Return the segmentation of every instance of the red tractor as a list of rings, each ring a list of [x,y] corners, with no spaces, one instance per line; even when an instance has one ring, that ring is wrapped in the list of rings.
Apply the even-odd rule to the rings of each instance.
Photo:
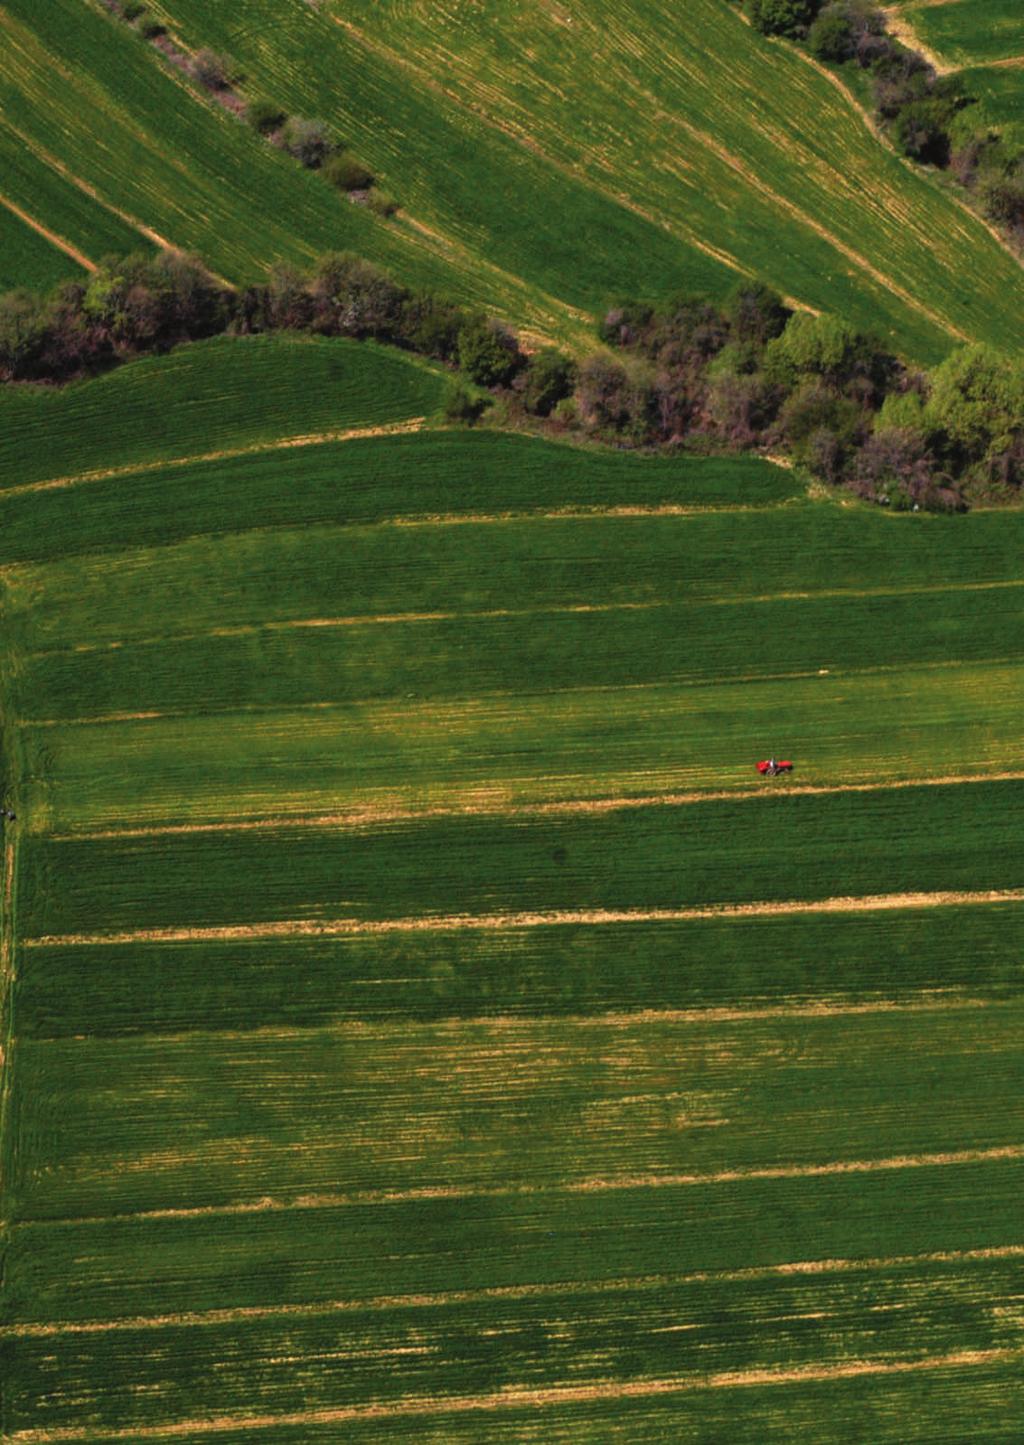
[[[757,772],[763,776],[773,777],[783,773],[789,773],[793,771],[793,762],[788,760],[777,760],[773,758],[757,762]]]

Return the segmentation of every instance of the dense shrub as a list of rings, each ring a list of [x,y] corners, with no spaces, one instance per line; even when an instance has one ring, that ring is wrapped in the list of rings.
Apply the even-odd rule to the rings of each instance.
[[[230,59],[217,53],[210,49],[204,48],[195,54],[191,62],[191,70],[194,77],[205,87],[212,90],[224,90],[231,82],[231,78],[234,67]]]
[[[290,117],[280,131],[280,143],[287,152],[309,169],[318,169],[336,148],[325,121],[300,117]]]
[[[255,130],[264,135],[270,134],[283,125],[286,119],[286,114],[282,107],[266,97],[258,97],[248,103],[245,113],[245,119]]]
[[[557,404],[571,394],[575,380],[576,370],[571,360],[552,347],[539,352],[531,358],[526,374],[523,396],[526,410],[532,414],[543,417],[548,417]]]
[[[448,385],[443,403],[442,412],[445,420],[451,423],[462,423],[471,425],[477,421],[486,409],[488,403],[486,398],[474,393],[460,380],[454,378]]]
[[[323,171],[325,178],[339,189],[348,192],[368,189],[373,183],[374,178],[372,172],[349,151],[343,150],[332,155],[324,162]]]
[[[143,18],[138,21],[138,28],[143,37],[148,40],[152,40],[160,37],[166,34],[166,26],[161,22],[152,18]]]
[[[130,23],[139,19],[144,14],[146,6],[140,0],[125,0],[121,7],[121,13],[123,18]]]
[[[746,0],[746,12],[752,24],[764,34],[794,37],[805,34],[818,9],[818,0]]]
[[[508,385],[523,365],[523,358],[514,337],[504,327],[481,315],[466,320],[460,329],[458,337],[458,361],[460,369],[473,381],[486,387]]]
[[[841,63],[853,58],[857,52],[858,37],[848,6],[841,4],[832,4],[821,11],[811,26],[807,38],[808,47],[815,56],[826,61]]]

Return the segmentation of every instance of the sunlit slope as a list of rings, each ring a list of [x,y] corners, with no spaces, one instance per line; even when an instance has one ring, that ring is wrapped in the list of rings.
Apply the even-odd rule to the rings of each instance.
[[[757,273],[799,302],[877,326],[918,356],[938,353],[960,334],[1015,345],[1024,295],[1022,269],[955,200],[888,152],[845,93],[789,46],[769,44],[749,30],[726,0],[695,0],[683,6],[607,1],[571,11],[537,1],[498,7],[350,4],[313,8],[272,0],[251,0],[215,14],[197,0],[172,0],[165,8],[192,44],[210,43],[236,54],[256,84],[288,105],[332,117],[417,217],[520,275],[544,265],[548,290],[574,285],[578,304],[594,305],[591,277],[598,260],[605,296],[616,289],[622,269],[610,267],[576,206],[577,184],[623,203],[677,240],[681,256],[703,246],[739,272]],[[564,244],[549,244],[550,221],[527,191],[487,165],[494,135],[513,138],[524,155],[542,158],[567,180],[557,219],[563,231],[585,241],[590,261],[570,279]],[[660,264],[641,249],[631,257],[630,293],[658,294]],[[480,149],[448,148],[452,125],[479,138]]]
[[[584,346],[595,314],[618,294],[638,293],[656,299],[682,289],[722,294],[739,274],[759,274],[802,305],[836,311],[888,333],[898,348],[924,360],[939,356],[962,335],[1015,346],[1024,304],[1022,270],[975,218],[882,146],[848,97],[788,46],[768,44],[748,31],[725,0],[699,0],[684,7],[601,4],[571,16],[539,2],[485,12],[377,5],[319,7],[264,0],[220,8],[182,0],[160,7],[187,44],[225,48],[246,67],[249,92],[265,90],[295,111],[325,115],[356,146],[403,205],[400,217],[387,223],[350,204],[185,85],[132,30],[82,0],[5,0],[0,15],[7,61],[0,90],[0,143],[49,179],[34,201],[38,218],[93,258],[107,248],[104,227],[198,251],[216,271],[233,280],[252,279],[277,260],[305,264],[325,249],[347,247],[378,259],[409,283],[441,289],[499,312],[528,331]]]

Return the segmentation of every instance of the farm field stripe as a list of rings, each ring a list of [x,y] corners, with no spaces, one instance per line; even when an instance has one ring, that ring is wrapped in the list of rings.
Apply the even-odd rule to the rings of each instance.
[[[603,925],[703,919],[789,915],[811,913],[864,912],[1024,901],[1024,889],[1001,890],[916,892],[794,900],[638,910],[558,910],[514,913],[433,915],[373,920],[352,918],[283,920],[246,924],[154,928],[120,932],[43,935],[22,939],[23,947],[54,947],[200,941],[209,942],[270,938],[372,935],[426,931],[448,932],[504,930],[563,925]]]
[[[979,1148],[867,1159],[739,1167],[702,1173],[648,1173],[524,1184],[488,1185],[426,1185],[418,1187],[300,1195],[288,1198],[264,1196],[255,1200],[196,1206],[170,1206],[100,1215],[25,1217],[8,1226],[10,1230],[65,1228],[69,1226],[104,1225],[127,1220],[178,1220],[415,1203],[439,1200],[455,1201],[539,1196],[617,1193],[628,1190],[703,1187],[767,1180],[802,1179],[966,1165],[1024,1159],[1024,1143]]]
[[[452,817],[531,817],[597,814],[641,808],[689,806],[722,801],[743,802],[780,797],[877,793],[927,787],[949,787],[983,783],[1024,781],[1024,771],[1007,771],[970,775],[940,775],[888,781],[836,784],[797,784],[774,788],[761,786],[520,803],[471,803],[419,808],[406,807],[361,806],[347,811],[313,815],[285,814],[262,818],[97,829],[48,834],[55,841],[103,840],[236,832],[363,828],[389,823],[400,823]],[[112,716],[108,721],[146,720],[162,716],[157,712]]]
[[[985,1010],[1001,1007],[990,999],[954,997],[926,997],[913,1001],[886,999],[857,1002],[826,1000],[748,1009],[712,1006],[705,1009],[642,1009],[580,1015],[472,1015],[404,1026],[406,1033],[424,1031],[432,1035],[457,1035],[470,1028],[487,1032],[527,1032],[541,1026],[563,1030],[628,1029],[651,1025],[741,1023],[774,1020],[793,1020],[887,1014],[931,1014]],[[393,1037],[393,1026],[359,1018],[308,1025],[263,1025],[250,1028],[194,1028],[175,1032],[148,1031],[143,1035],[148,1044],[194,1043],[198,1039],[225,1041],[254,1040],[280,1041],[304,1039],[312,1034],[380,1041]],[[33,1047],[49,1044],[67,1045],[68,1036],[32,1034]],[[127,1035],[118,1040],[131,1047],[137,1042],[136,1036]]]
[[[691,599],[658,599],[646,601],[597,603],[550,604],[531,608],[497,608],[460,611],[442,610],[285,619],[207,628],[188,632],[152,634],[122,640],[73,644],[59,648],[39,649],[26,655],[36,657],[120,650],[129,647],[198,640],[211,637],[253,636],[268,632],[310,629],[335,629],[461,621],[494,620],[582,614],[657,610],[688,604]],[[820,589],[692,599],[694,606],[733,607],[773,604],[788,601],[813,601],[846,598],[905,597],[967,593],[1023,588],[1024,578],[1006,580],[898,587]]]
[[[233,448],[130,464],[48,479],[5,489],[3,495],[7,497],[67,487],[124,476],[149,473],[180,467],[197,465],[279,450],[310,447],[358,439],[406,434],[419,431],[427,419],[422,416],[390,424],[277,438]]]
[[[43,237],[52,245],[66,254],[84,269],[90,272],[97,272],[97,264],[62,236],[46,227],[28,212],[23,209],[6,196],[0,193],[0,203],[31,229]]]
[[[794,1276],[813,1276],[861,1272],[870,1273],[930,1264],[963,1264],[1024,1258],[1024,1244],[1011,1244],[970,1250],[936,1251],[899,1256],[792,1261],[780,1264],[596,1280],[496,1286],[416,1294],[221,1308],[148,1316],[133,1316],[108,1319],[34,1322],[0,1327],[0,1338],[46,1338],[128,1332],[151,1329],[203,1327],[292,1317],[311,1318],[348,1313],[448,1307],[492,1301],[643,1292],[692,1284],[749,1281]]]
[[[60,1442],[164,1439],[195,1433],[219,1433],[411,1417],[459,1414],[662,1396],[706,1390],[774,1386],[875,1376],[900,1375],[941,1369],[963,1369],[1024,1359],[1024,1351],[1006,1346],[981,1350],[968,1350],[910,1360],[860,1359],[776,1369],[758,1369],[635,1380],[607,1380],[584,1384],[527,1388],[512,1386],[497,1392],[468,1396],[415,1397],[386,1404],[379,1403],[265,1415],[221,1416],[131,1427],[99,1427],[33,1428],[13,1432],[6,1438],[14,1445],[56,1445]]]
[[[108,200],[94,187],[76,174],[55,156],[5,117],[3,123],[33,155],[101,206],[161,249],[174,252],[180,249],[175,244],[130,213],[118,207]],[[216,280],[231,288],[231,283],[210,271]]]

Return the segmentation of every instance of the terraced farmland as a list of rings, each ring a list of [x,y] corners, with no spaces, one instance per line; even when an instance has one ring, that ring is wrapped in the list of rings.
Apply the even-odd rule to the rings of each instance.
[[[1015,346],[1024,306],[1020,266],[958,201],[886,150],[850,97],[791,48],[755,37],[726,0],[693,0],[684,7],[610,0],[577,16],[539,0],[491,11],[399,5],[299,5],[287,0],[245,0],[230,7],[171,0],[156,7],[187,45],[225,48],[245,67],[251,91],[265,90],[291,109],[326,116],[358,149],[403,204],[399,219],[386,223],[355,207],[194,92],[135,33],[88,0],[5,0],[0,17],[8,58],[0,88],[0,145],[50,180],[22,204],[93,259],[103,250],[99,230],[120,225],[147,241],[194,248],[224,277],[248,281],[276,260],[303,265],[319,252],[344,246],[379,260],[404,279],[486,305],[534,333],[579,348],[590,344],[592,317],[613,298],[638,291],[655,300],[686,289],[721,295],[741,275],[758,275],[804,306],[835,311],[890,335],[902,352],[931,362],[963,336]]]
[[[6,838],[2,955],[6,972],[4,1437],[14,1442],[427,1440],[1008,1440],[1020,1427],[1021,1086],[1024,803],[1019,735],[1024,516],[896,516],[807,498],[793,476],[766,462],[647,458],[436,425],[442,378],[399,356],[352,344],[277,340],[199,345],[58,393],[8,392],[1,506],[6,784],[20,817]],[[771,749],[798,759],[793,780],[760,784],[751,764]]]

